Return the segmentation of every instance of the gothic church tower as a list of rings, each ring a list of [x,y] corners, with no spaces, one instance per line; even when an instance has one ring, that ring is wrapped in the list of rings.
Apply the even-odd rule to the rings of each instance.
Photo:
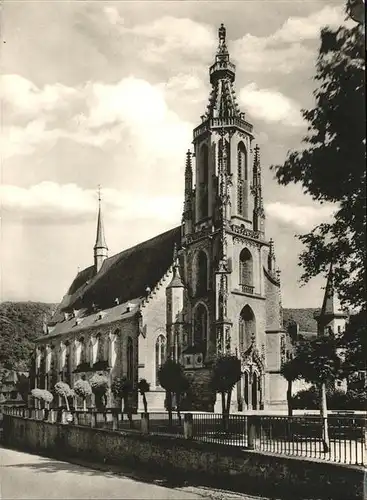
[[[235,409],[262,408],[268,404],[280,404],[285,395],[279,373],[284,339],[282,329],[279,274],[276,269],[273,243],[266,240],[259,146],[253,144],[253,127],[238,106],[234,89],[235,65],[231,62],[226,43],[226,30],[222,24],[219,30],[219,44],[214,62],[209,71],[212,88],[206,113],[201,117],[201,123],[193,131],[193,153],[187,152],[185,175],[185,198],[182,222],[181,275],[185,288],[185,311],[186,333],[182,350],[182,362],[195,381],[203,380],[194,403],[197,409],[210,409],[210,396],[204,394],[212,359],[219,353],[231,352],[241,358],[244,375],[238,386],[234,400]]]

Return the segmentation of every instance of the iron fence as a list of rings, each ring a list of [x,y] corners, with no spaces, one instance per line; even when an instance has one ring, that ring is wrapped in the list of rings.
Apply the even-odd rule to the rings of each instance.
[[[246,449],[252,449],[280,455],[296,456],[354,465],[367,465],[366,440],[367,434],[366,417],[359,415],[329,415],[327,421],[329,438],[327,448],[323,436],[323,427],[326,422],[319,416],[314,415],[294,416],[275,416],[238,414],[226,415],[211,413],[199,413],[179,415],[175,411],[170,419],[167,412],[154,412],[147,414],[134,414],[129,416],[117,410],[93,411],[71,410],[73,420],[68,424],[109,429],[116,431],[134,432],[173,436],[205,442],[216,443]],[[56,410],[40,410],[21,407],[4,407],[2,411],[10,415],[54,422],[61,421]],[[59,409],[60,416],[63,410]]]
[[[178,415],[177,412],[172,412],[171,419],[168,412],[153,412],[149,414],[149,433],[159,435],[184,436],[184,415]]]
[[[226,415],[218,414],[205,413],[201,414],[193,414],[193,439],[209,442],[218,443],[234,446],[239,446],[246,447],[248,442],[248,420],[242,415]]]
[[[326,420],[316,416],[298,417],[271,417],[265,416],[261,417],[255,416],[254,420],[255,424],[255,448],[264,451],[281,454],[307,457],[348,464],[361,465],[366,464],[366,419],[361,417],[337,416],[329,416]],[[328,444],[323,440],[323,427],[327,424],[328,430]]]

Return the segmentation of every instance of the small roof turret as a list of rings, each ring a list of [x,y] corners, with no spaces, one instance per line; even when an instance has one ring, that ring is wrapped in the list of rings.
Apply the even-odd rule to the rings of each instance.
[[[167,288],[184,288],[184,285],[181,278],[179,266],[179,261],[177,253],[177,247],[175,242],[174,246],[173,259],[173,276],[171,281]]]

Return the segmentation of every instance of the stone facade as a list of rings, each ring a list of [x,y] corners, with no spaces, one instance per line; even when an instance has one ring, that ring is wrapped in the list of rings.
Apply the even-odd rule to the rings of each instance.
[[[80,375],[88,378],[93,371],[102,370],[110,378],[127,374],[135,386],[142,377],[152,385],[147,401],[150,409],[163,410],[164,394],[157,379],[157,370],[168,356],[181,362],[192,381],[192,389],[185,403],[190,409],[213,410],[216,402],[209,385],[211,363],[218,354],[233,353],[242,360],[243,377],[237,385],[232,400],[233,409],[241,411],[285,404],[286,383],[279,374],[284,354],[284,334],[282,327],[279,271],[276,266],[274,244],[266,238],[264,205],[262,193],[260,150],[254,142],[253,127],[239,109],[234,89],[235,69],[227,51],[225,27],[220,26],[218,51],[209,72],[212,88],[206,113],[201,118],[201,122],[193,131],[193,153],[189,151],[186,157],[183,216],[181,226],[108,259],[104,233],[100,196],[96,243],[94,249],[94,265],[78,274],[37,345],[36,368],[38,385],[50,387],[58,378],[73,383]],[[136,395],[135,406],[141,404]]]

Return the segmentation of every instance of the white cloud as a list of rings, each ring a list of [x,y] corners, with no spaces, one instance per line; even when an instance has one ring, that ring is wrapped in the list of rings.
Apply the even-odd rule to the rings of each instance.
[[[8,74],[0,77],[0,82],[2,98],[3,102],[12,104],[14,112],[25,114],[34,114],[53,110],[57,107],[61,107],[67,104],[69,99],[75,97],[76,90],[72,88],[58,83],[50,85],[46,85],[42,88],[37,87],[34,83],[19,75],[15,74]]]
[[[250,83],[241,89],[239,93],[239,99],[248,113],[255,118],[257,118],[269,123],[282,123],[280,124],[296,127],[303,126],[304,122],[300,111],[300,107],[297,102],[287,97],[280,92],[269,89],[259,89],[255,83]]]
[[[309,229],[322,222],[329,219],[335,211],[335,207],[331,205],[316,205],[308,206],[278,202],[265,205],[267,215],[284,223],[294,225],[301,229]]]
[[[130,27],[123,25],[123,20],[120,16],[119,12],[114,7],[109,7],[104,9],[108,21],[113,25],[119,24],[120,33],[135,37],[133,41],[139,43],[138,53],[143,60],[150,63],[168,62],[167,57],[169,57],[172,62],[178,53],[182,56],[197,57],[210,55],[214,50],[216,43],[216,37],[214,29],[208,25],[200,23],[188,18],[181,18],[170,16],[164,16],[144,24],[140,24]]]
[[[120,14],[116,7],[110,6],[105,6],[103,9],[108,21],[113,25],[119,24],[123,24],[123,19]]]
[[[25,188],[13,185],[0,185],[0,191],[1,207],[4,218],[9,219],[16,218],[47,221],[54,224],[61,224],[95,219],[97,211],[97,195],[95,190],[84,189],[75,184],[66,184],[62,185],[51,181],[45,181],[38,184]],[[115,189],[103,189],[103,209],[105,216],[119,221],[143,219],[151,219],[157,223],[164,222],[170,222],[174,225],[179,220],[182,208],[182,200],[180,196],[145,196]]]
[[[315,54],[305,42],[319,39],[321,29],[325,26],[336,27],[344,23],[344,16],[342,6],[325,6],[322,10],[303,17],[291,17],[277,30],[268,37],[259,37],[248,34],[232,43],[232,56],[246,72],[255,72],[266,73],[275,72],[287,74],[305,67],[315,59]]]
[[[13,92],[7,91],[8,101],[15,109],[32,113],[29,123],[25,126],[12,125],[3,127],[1,138],[2,149],[1,154],[3,159],[16,155],[32,153],[38,145],[61,138],[69,139],[79,143],[102,147],[110,141],[129,143],[136,152],[136,157],[150,162],[154,159],[168,158],[172,160],[185,151],[191,138],[192,125],[184,121],[168,107],[164,88],[160,85],[152,85],[147,81],[128,76],[115,84],[106,84],[102,82],[88,83],[75,89],[63,86],[61,92],[59,84],[35,91],[32,82],[21,78],[21,92]],[[52,117],[45,113],[45,103],[47,103],[47,111],[53,110]],[[59,113],[61,104],[64,109]],[[18,95],[24,96],[18,100]],[[27,95],[32,97],[27,99]]]
[[[284,42],[288,43],[315,39],[319,37],[321,29],[326,26],[334,28],[339,26],[344,23],[344,12],[342,6],[325,6],[322,10],[312,13],[306,17],[290,17],[271,37],[272,42]]]

